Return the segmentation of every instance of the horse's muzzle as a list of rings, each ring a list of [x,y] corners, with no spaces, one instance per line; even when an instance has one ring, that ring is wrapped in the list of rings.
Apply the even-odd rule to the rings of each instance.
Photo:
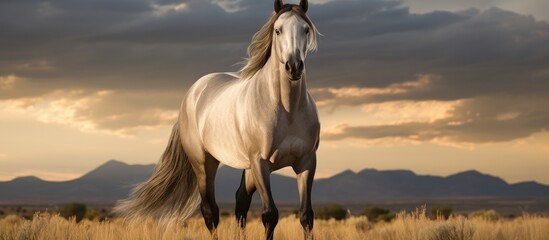
[[[285,69],[288,76],[290,80],[295,81],[300,80],[302,76],[304,65],[303,61],[299,59],[294,58],[290,58],[290,60],[285,63]]]

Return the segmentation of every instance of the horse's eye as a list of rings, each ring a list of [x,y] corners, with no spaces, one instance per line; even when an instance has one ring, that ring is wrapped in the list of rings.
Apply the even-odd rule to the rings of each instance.
[[[280,33],[281,33],[279,29],[275,29],[275,31],[276,35],[280,35]]]
[[[306,34],[309,34],[309,28],[306,28],[305,31]]]

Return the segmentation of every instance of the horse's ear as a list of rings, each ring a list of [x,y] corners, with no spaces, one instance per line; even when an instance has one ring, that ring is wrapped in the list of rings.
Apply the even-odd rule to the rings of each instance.
[[[303,12],[307,12],[308,6],[308,1],[306,0],[301,0],[299,4],[303,11]]]
[[[277,14],[283,7],[284,3],[283,4],[282,0],[275,0],[274,5],[274,9]]]

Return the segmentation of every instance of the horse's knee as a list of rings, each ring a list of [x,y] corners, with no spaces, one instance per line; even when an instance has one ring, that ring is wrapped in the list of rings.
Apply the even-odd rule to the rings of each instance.
[[[269,207],[271,208],[264,209],[262,215],[262,221],[265,227],[269,227],[270,229],[274,229],[278,222],[279,213],[276,207]]]
[[[310,231],[313,229],[314,221],[314,213],[312,209],[311,209],[304,211],[300,212],[300,220],[301,224],[305,231]]]

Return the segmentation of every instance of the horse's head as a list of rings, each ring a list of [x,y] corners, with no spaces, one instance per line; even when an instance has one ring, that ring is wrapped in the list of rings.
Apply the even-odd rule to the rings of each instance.
[[[296,81],[301,79],[304,71],[304,62],[308,51],[316,48],[316,29],[305,13],[306,13],[308,6],[307,0],[301,0],[299,5],[289,4],[285,4],[280,0],[275,0],[274,9],[278,17],[274,23],[272,37],[272,50],[280,63],[281,67],[291,81]]]
[[[264,26],[253,36],[252,41],[248,49],[248,60],[245,66],[241,70],[241,77],[245,79],[249,79],[265,65],[270,58],[274,56],[277,59],[270,59],[280,63],[280,71],[284,73],[290,80],[301,80],[304,69],[304,61],[308,51],[316,49],[316,39],[317,31],[313,24],[307,16],[306,13],[308,7],[307,0],[301,0],[298,5],[292,4],[285,4],[280,0],[275,0],[274,8],[275,12]]]

